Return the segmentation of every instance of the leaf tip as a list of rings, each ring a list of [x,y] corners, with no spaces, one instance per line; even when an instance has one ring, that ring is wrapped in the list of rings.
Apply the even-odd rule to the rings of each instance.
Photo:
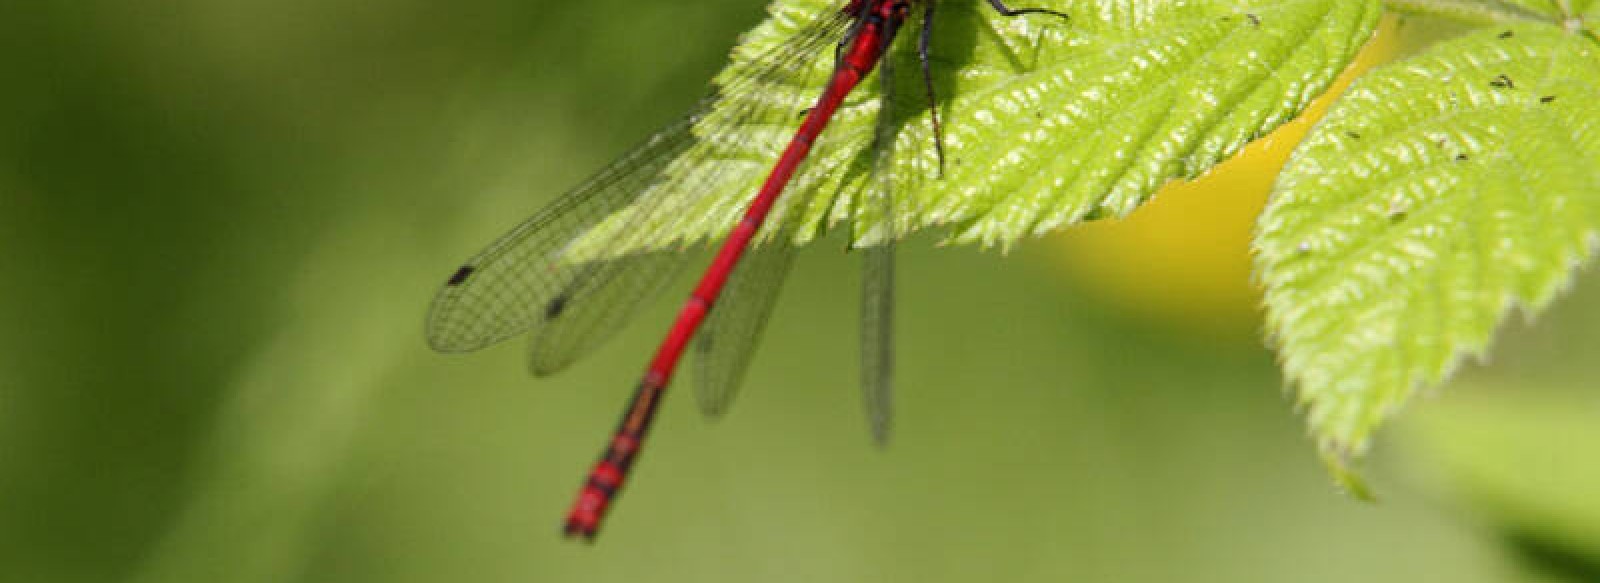
[[[1359,460],[1359,454],[1347,444],[1335,442],[1325,442],[1321,448],[1324,465],[1338,488],[1351,497],[1361,501],[1370,503],[1377,502],[1377,498],[1356,465]]]

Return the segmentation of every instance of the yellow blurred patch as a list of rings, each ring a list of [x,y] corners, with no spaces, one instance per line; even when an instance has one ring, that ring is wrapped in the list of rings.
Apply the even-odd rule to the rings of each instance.
[[[1397,18],[1386,17],[1373,38],[1331,88],[1295,120],[1247,146],[1240,153],[1194,182],[1175,182],[1158,191],[1153,200],[1125,219],[1098,221],[1079,226],[1046,240],[1060,250],[1063,265],[1079,280],[1128,312],[1205,333],[1224,328],[1255,327],[1260,294],[1251,280],[1249,246],[1254,220],[1264,207],[1275,178],[1299,142],[1352,81],[1375,66],[1391,60],[1397,52]]]

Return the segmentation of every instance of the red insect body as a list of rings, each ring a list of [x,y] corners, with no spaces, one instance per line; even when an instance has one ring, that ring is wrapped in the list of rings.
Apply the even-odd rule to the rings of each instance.
[[[633,251],[613,240],[615,259],[571,257],[571,246],[618,212],[631,209],[643,217],[651,216],[653,204],[669,198],[700,194],[717,179],[718,172],[675,174],[667,170],[688,155],[701,140],[739,143],[746,128],[738,120],[789,113],[781,104],[748,105],[739,92],[761,91],[787,81],[830,44],[838,43],[836,64],[826,86],[686,302],[644,374],[602,457],[594,466],[566,520],[565,533],[591,540],[629,475],[665,391],[690,343],[695,342],[700,364],[702,409],[715,415],[732,396],[788,265],[790,250],[780,243],[746,256],[773,208],[846,98],[874,69],[883,68],[885,55],[915,6],[922,16],[920,54],[936,150],[944,161],[928,51],[936,0],[849,0],[838,13],[822,18],[720,85],[718,95],[682,122],[673,125],[532,216],[460,267],[441,289],[428,316],[428,341],[437,351],[456,352],[476,350],[535,328],[534,372],[555,372],[601,342],[682,263],[684,254]],[[892,371],[893,232],[864,253],[862,386],[872,433],[881,441],[887,437]],[[891,159],[892,129],[881,116],[875,153],[878,164]],[[1063,14],[1043,9],[1010,9],[1000,0],[987,0],[1000,15]],[[732,115],[701,126],[712,109],[741,102]],[[882,216],[893,216],[893,194],[885,187],[878,199]],[[731,301],[712,317],[712,308],[726,292]],[[893,75],[882,75],[888,95]]]
[[[686,303],[649,366],[609,446],[591,472],[566,520],[565,533],[570,536],[593,538],[606,511],[626,479],[666,389],[688,343],[711,310],[731,274],[814,143],[831,120],[847,95],[875,68],[908,15],[909,3],[905,0],[853,0],[844,10],[856,19],[857,26],[843,52],[833,76],[739,222],[730,233]]]

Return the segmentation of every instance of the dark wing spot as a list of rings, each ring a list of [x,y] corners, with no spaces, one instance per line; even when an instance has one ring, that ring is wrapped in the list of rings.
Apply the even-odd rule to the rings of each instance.
[[[476,268],[470,265],[459,268],[451,277],[446,285],[450,287],[458,286],[466,282],[475,272]]]
[[[570,298],[564,293],[553,298],[547,305],[545,311],[545,320],[554,320],[562,315],[566,308]]]

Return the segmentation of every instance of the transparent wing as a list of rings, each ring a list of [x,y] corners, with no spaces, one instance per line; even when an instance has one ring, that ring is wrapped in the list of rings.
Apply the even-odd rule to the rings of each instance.
[[[891,240],[865,250],[862,301],[861,387],[866,416],[872,436],[880,445],[887,444],[891,432],[893,416],[894,326],[895,250]]]
[[[878,444],[886,446],[892,429],[893,413],[895,248],[900,232],[900,201],[895,188],[894,158],[899,120],[895,116],[895,81],[894,58],[885,57],[881,63],[879,74],[884,96],[873,147],[873,171],[862,194],[863,214],[874,214],[880,217],[881,231],[876,233],[856,233],[856,242],[872,241],[863,251],[861,349],[861,385],[865,414],[871,434]]]
[[[631,320],[637,311],[670,281],[686,262],[690,254],[680,251],[656,251],[626,255],[616,259],[586,263],[566,287],[549,302],[543,316],[543,325],[533,339],[530,352],[530,370],[537,375],[546,375],[562,370],[602,343]]]
[[[759,246],[748,251],[734,272],[723,293],[694,342],[696,397],[701,410],[706,416],[717,417],[726,412],[741,384],[791,266],[796,250],[793,246],[781,242]]]
[[[804,105],[773,99],[782,92],[768,90],[777,84],[805,85],[804,76],[816,74],[813,62],[838,38],[848,20],[841,16],[815,26],[786,43],[774,54],[758,60],[754,77],[725,86],[695,129],[696,140],[685,153],[674,155],[669,165],[677,165],[666,182],[649,187],[648,198],[631,203],[626,226],[614,227],[605,248],[637,248],[628,238],[643,230],[640,226],[682,218],[677,209],[666,209],[660,202],[681,197],[684,193],[704,194],[725,181],[732,184],[753,183],[770,169],[771,160],[735,164],[723,157],[724,148],[745,142],[752,127],[776,127],[785,134],[800,120]],[[612,336],[676,274],[690,255],[674,249],[627,253],[590,249],[591,256],[617,258],[588,262],[550,303],[542,330],[534,338],[530,360],[533,372],[542,375],[561,370]]]
[[[795,119],[805,105],[764,97],[772,87],[794,84],[815,69],[814,64],[840,36],[850,21],[840,12],[811,22],[791,39],[727,74],[714,94],[683,119],[671,125],[513,229],[457,270],[436,296],[426,324],[430,346],[445,353],[476,350],[530,330],[539,331],[533,347],[533,370],[544,374],[562,368],[606,339],[673,275],[688,255],[677,249],[625,252],[634,224],[672,220],[656,211],[658,201],[707,190],[708,185],[745,176],[728,176],[760,164],[705,163],[715,158],[718,144],[742,144],[758,120]],[[598,226],[623,209],[628,209],[627,222],[608,230],[599,244],[589,239],[584,250],[578,247]]]
[[[734,272],[723,297],[713,309],[695,342],[696,397],[702,412],[711,418],[724,414],[738,392],[791,265],[795,250],[785,245],[753,248]],[[894,226],[883,232],[883,243],[867,249],[867,280],[863,384],[875,438],[881,443],[887,440],[890,410],[893,260]],[[868,176],[854,204],[871,206],[873,212],[894,217],[890,174],[896,123],[889,115],[880,115],[872,149],[850,156]],[[879,66],[886,98],[891,95],[893,73],[887,56]]]

